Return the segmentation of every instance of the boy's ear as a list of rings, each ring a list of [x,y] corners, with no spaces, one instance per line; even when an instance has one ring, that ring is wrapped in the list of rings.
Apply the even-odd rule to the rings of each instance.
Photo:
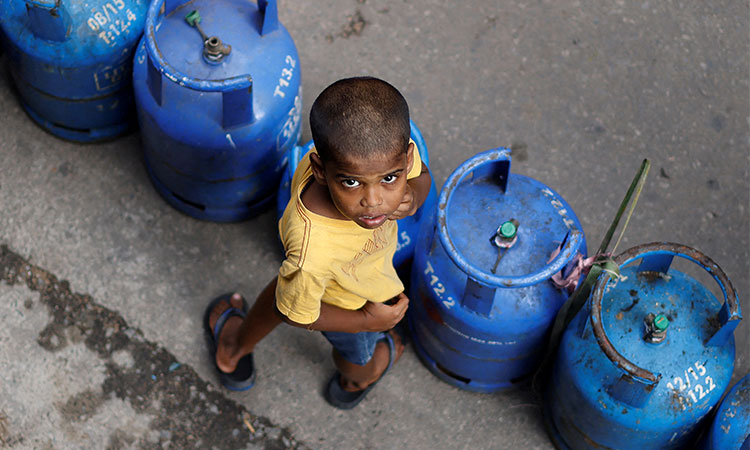
[[[309,155],[311,163],[311,168],[316,182],[327,187],[327,183],[325,177],[325,171],[323,163],[321,159],[317,153],[311,152],[310,151]]]
[[[410,142],[408,145],[407,152],[407,174],[411,172],[413,164],[414,164],[414,156],[415,146],[414,142]]]

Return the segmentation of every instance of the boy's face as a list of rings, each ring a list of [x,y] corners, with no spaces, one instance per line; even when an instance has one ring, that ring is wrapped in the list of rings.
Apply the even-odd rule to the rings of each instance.
[[[397,209],[402,201],[407,190],[407,175],[413,161],[414,145],[410,143],[407,152],[397,150],[370,158],[361,158],[351,157],[323,162],[316,154],[311,154],[313,172],[317,182],[327,186],[332,201],[338,210],[345,218],[353,221],[363,228],[374,229],[385,223]]]

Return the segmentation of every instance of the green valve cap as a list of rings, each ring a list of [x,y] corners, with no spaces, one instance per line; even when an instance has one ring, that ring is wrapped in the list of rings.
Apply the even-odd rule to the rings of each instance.
[[[196,23],[200,23],[201,22],[201,18],[199,13],[198,10],[193,10],[185,16],[185,19],[187,23],[191,26],[195,26]]]
[[[659,314],[654,319],[653,323],[656,330],[661,332],[666,330],[668,327],[670,322],[669,321],[665,315]]]
[[[515,237],[517,230],[516,226],[512,221],[507,221],[502,224],[500,228],[500,232],[503,238],[507,239],[511,239]]]

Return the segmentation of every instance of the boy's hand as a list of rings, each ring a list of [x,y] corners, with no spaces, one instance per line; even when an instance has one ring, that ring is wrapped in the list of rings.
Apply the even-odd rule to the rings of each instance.
[[[417,204],[416,199],[414,195],[413,189],[407,184],[405,192],[400,204],[396,210],[389,218],[392,220],[397,220],[413,215],[417,210],[419,205]]]
[[[402,320],[408,307],[409,299],[403,292],[394,298],[395,302],[393,305],[382,303],[367,302],[361,309],[365,317],[365,331],[377,332],[378,331],[386,331],[391,329]]]
[[[397,220],[413,215],[424,202],[429,193],[431,185],[431,176],[426,165],[422,161],[422,170],[418,177],[407,180],[407,184],[405,192],[400,204],[396,211],[395,210],[388,219]]]

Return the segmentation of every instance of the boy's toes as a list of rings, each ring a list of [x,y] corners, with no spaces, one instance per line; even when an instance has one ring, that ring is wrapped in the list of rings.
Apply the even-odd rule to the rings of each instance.
[[[243,297],[239,293],[235,293],[227,300],[218,301],[211,311],[209,318],[209,325],[212,330],[214,327],[219,318],[225,311],[231,307],[241,310],[243,309]]]

